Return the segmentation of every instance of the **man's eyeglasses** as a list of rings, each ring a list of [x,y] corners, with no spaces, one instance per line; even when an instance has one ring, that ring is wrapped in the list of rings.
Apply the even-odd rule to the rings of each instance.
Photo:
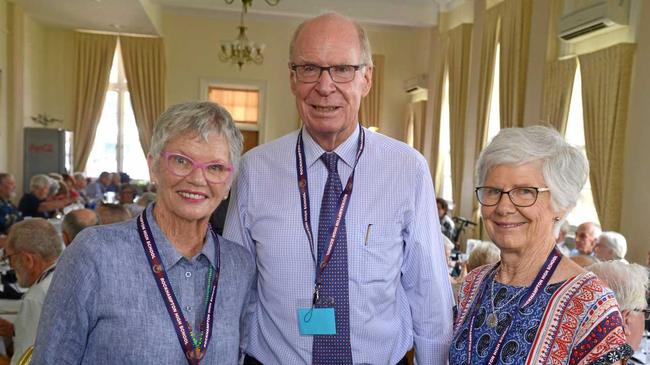
[[[186,177],[196,169],[201,169],[205,178],[208,183],[213,184],[223,183],[229,179],[232,174],[233,169],[232,165],[214,162],[203,163],[195,161],[189,157],[176,153],[166,152],[162,152],[161,155],[166,161],[169,171],[174,175],[181,177]]]
[[[481,205],[486,206],[494,206],[498,204],[503,194],[506,194],[514,205],[518,207],[528,207],[534,205],[537,199],[539,192],[547,192],[551,190],[549,188],[527,187],[519,187],[506,191],[494,187],[484,186],[482,187],[477,187],[475,190],[477,198]]]
[[[290,68],[295,74],[298,81],[305,83],[313,83],[318,82],[324,70],[327,71],[334,82],[339,83],[344,83],[351,82],[355,77],[357,71],[366,66],[365,64],[353,65],[335,65],[326,67],[309,64],[302,65],[290,64]]]
[[[0,263],[1,265],[10,266],[11,257],[15,256],[21,253],[22,252],[18,252],[11,254],[7,254],[3,252],[3,254],[4,255],[0,256]]]

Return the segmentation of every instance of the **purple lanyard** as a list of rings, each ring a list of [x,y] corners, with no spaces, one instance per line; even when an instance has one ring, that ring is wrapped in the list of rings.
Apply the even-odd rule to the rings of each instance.
[[[346,185],[339,198],[336,217],[329,237],[327,248],[319,265],[315,280],[315,286],[313,296],[313,305],[315,305],[319,298],[319,290],[322,284],[322,274],[330,261],[336,242],[336,238],[339,231],[340,225],[345,216],[352,191],[355,170],[365,146],[365,133],[363,127],[359,126],[358,149],[352,171],[347,181]],[[314,263],[317,263],[314,247],[313,231],[311,227],[310,208],[308,186],[307,169],[305,163],[305,159],[304,146],[302,138],[302,128],[298,135],[296,147],[296,164],[299,190],[301,201],[303,225],[305,231],[310,245],[310,250]]]
[[[525,294],[519,301],[519,310],[520,310],[530,305],[540,292],[542,288],[546,287],[552,275],[561,261],[562,256],[554,247],[534,280],[526,290]],[[473,328],[474,321],[480,306],[479,299],[483,294],[477,296],[472,304],[472,315],[469,323],[469,327],[467,351],[467,363],[472,364],[472,350]],[[503,332],[499,338],[491,355],[488,359],[488,365],[494,364],[498,359],[503,342],[514,321],[514,318]],[[481,289],[478,293],[485,293],[487,283],[490,279],[495,280],[496,270],[500,264],[500,262],[492,268],[481,285]]]
[[[203,322],[201,323],[200,328],[204,328],[204,340],[200,346],[195,346],[191,338],[190,327],[186,319],[180,310],[180,306],[174,294],[168,277],[160,258],[159,253],[146,217],[146,212],[142,212],[137,221],[138,229],[141,241],[151,267],[154,277],[173,323],[180,343],[184,351],[186,357],[190,365],[198,365],[205,354],[210,339],[212,334],[212,327],[214,307],[220,272],[220,246],[218,238],[210,225],[209,229],[213,236],[215,244],[215,274],[211,284],[211,290],[209,300],[206,307],[206,311]]]

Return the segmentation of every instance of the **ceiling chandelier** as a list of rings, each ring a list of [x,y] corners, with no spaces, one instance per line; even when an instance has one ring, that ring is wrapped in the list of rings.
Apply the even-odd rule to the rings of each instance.
[[[250,41],[246,34],[247,27],[244,24],[244,16],[247,12],[248,8],[252,5],[253,0],[241,0],[242,4],[242,10],[240,18],[240,24],[237,28],[238,34],[235,40],[222,42],[220,46],[219,59],[220,61],[238,65],[240,71],[244,64],[253,63],[258,65],[263,63],[264,58],[263,53],[265,45]],[[268,5],[273,6],[277,5],[280,0],[264,0]],[[236,0],[224,0],[227,4],[231,4]]]

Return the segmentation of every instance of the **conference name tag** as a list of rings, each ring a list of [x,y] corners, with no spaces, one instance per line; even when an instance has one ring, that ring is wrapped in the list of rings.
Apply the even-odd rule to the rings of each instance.
[[[333,308],[316,308],[310,307],[308,308],[299,308],[297,312],[300,335],[332,335],[336,334],[335,312]]]

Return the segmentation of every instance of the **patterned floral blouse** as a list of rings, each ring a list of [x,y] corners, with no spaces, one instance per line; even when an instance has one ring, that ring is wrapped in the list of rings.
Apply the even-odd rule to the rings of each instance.
[[[472,324],[471,364],[487,364],[501,335],[509,328],[502,342],[502,346],[494,360],[494,364],[610,364],[633,355],[631,347],[625,343],[621,316],[613,293],[600,282],[593,273],[587,272],[566,281],[547,285],[532,304],[523,309],[519,310],[519,300],[526,288],[505,285],[494,281],[494,273],[490,274],[493,265],[487,265],[470,272],[460,289],[458,314],[454,324],[454,336],[450,350],[450,364],[468,364],[468,338]],[[478,307],[475,313],[474,304]]]

